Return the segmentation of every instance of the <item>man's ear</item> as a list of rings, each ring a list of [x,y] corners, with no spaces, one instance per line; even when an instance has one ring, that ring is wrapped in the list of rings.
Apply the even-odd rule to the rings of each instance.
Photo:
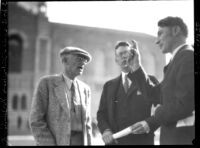
[[[173,35],[176,36],[180,34],[181,32],[181,28],[178,26],[174,26],[172,29]]]

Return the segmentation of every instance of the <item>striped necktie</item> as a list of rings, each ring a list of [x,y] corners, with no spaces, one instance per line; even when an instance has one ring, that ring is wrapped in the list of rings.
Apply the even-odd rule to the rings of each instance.
[[[71,89],[71,111],[75,112],[75,103],[74,105],[75,97],[76,97],[75,94],[75,87],[74,82],[72,82]]]
[[[124,89],[127,94],[129,87],[128,78],[126,74],[124,78],[125,79],[124,84]]]

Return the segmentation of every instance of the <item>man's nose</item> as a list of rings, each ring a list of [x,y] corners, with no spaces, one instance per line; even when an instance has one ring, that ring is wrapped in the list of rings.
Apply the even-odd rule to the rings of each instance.
[[[123,53],[122,55],[122,59],[123,58],[125,59],[129,57],[129,54],[127,53]]]
[[[123,54],[122,57],[123,59],[127,57],[127,55]]]
[[[84,67],[87,63],[87,61],[82,61],[81,63]]]

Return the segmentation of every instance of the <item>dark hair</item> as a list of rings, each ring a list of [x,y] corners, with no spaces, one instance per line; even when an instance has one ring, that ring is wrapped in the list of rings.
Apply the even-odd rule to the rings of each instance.
[[[179,26],[184,36],[187,37],[188,35],[188,30],[187,26],[184,22],[180,17],[175,17],[169,16],[165,18],[160,20],[158,23],[158,26],[161,27],[168,27]]]
[[[121,46],[129,46],[131,45],[127,42],[123,41],[118,41],[116,45],[115,46],[115,50],[119,48]]]

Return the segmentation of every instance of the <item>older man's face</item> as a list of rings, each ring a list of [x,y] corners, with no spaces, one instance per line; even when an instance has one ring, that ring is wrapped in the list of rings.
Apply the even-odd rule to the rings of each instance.
[[[67,61],[63,63],[64,65],[64,69],[66,74],[71,78],[75,78],[77,76],[82,74],[84,69],[85,64],[86,66],[87,60],[85,58],[79,55],[70,54],[66,56],[67,60]]]

